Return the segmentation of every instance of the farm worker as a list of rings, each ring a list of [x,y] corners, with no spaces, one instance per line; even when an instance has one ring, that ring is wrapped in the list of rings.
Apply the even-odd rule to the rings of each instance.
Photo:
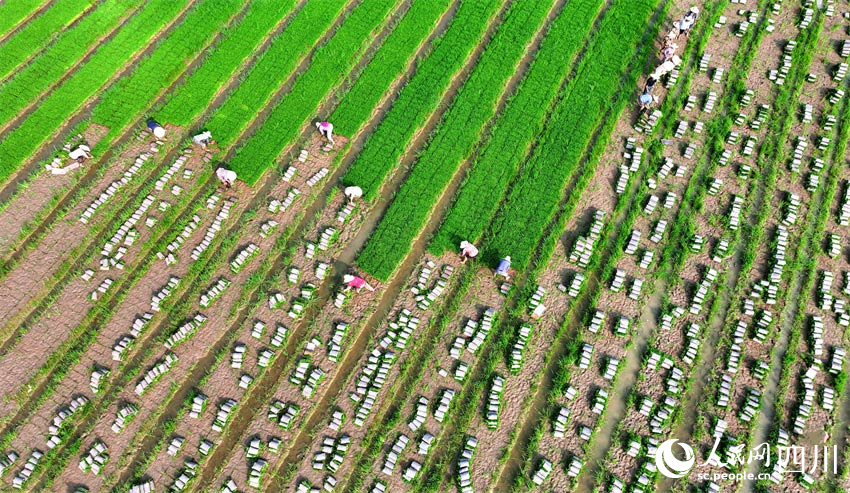
[[[345,291],[351,290],[352,288],[358,291],[364,288],[368,289],[369,291],[373,291],[376,289],[368,284],[366,280],[361,277],[348,274],[343,276],[343,281],[346,286]]]
[[[350,202],[354,202],[357,199],[361,198],[363,195],[363,190],[358,186],[349,186],[344,189],[344,195],[348,198]]]
[[[678,22],[675,22],[670,32],[666,35],[665,40],[665,44],[670,44],[673,40],[677,39],[680,34],[680,31],[678,27]]]
[[[90,148],[86,144],[82,144],[69,152],[69,157],[73,160],[80,162],[84,161],[91,158]]]
[[[678,28],[681,34],[689,35],[690,31],[694,25],[696,21],[699,16],[699,8],[695,6],[690,8],[689,12],[680,20],[678,24]]]
[[[225,187],[229,189],[233,184],[237,178],[237,174],[233,171],[220,167],[216,171],[216,176]]]
[[[675,42],[671,44],[668,44],[663,47],[660,53],[660,57],[662,62],[666,62],[672,59],[672,58],[676,53],[678,46]]]
[[[479,251],[473,244],[465,240],[460,243],[460,251],[462,262],[465,262],[467,259],[474,258],[478,255]]]
[[[638,100],[641,112],[647,110],[653,106],[658,100],[657,96],[652,95],[645,93],[639,96]]]
[[[152,119],[147,120],[147,126],[150,131],[159,139],[164,138],[165,134],[165,130],[159,123]]]
[[[212,143],[212,137],[211,132],[207,131],[199,134],[193,137],[193,141],[197,146],[205,147],[211,143]]]
[[[649,94],[653,91],[654,87],[657,82],[658,79],[650,75],[648,79],[647,80],[644,90],[644,94]]]
[[[657,79],[670,72],[674,69],[681,64],[681,60],[677,55],[673,55],[670,60],[666,61],[657,67],[654,72],[650,74],[650,77]]]
[[[334,144],[333,135],[332,136],[333,129],[333,125],[326,121],[321,122],[316,122],[316,127],[320,132],[320,134],[326,137],[331,144]]]
[[[507,256],[501,260],[497,266],[495,274],[502,276],[507,280],[509,279],[509,274],[508,272],[510,268],[511,262],[511,256]]]

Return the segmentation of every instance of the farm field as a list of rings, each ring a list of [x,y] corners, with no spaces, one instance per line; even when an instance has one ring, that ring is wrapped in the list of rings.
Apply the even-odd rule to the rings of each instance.
[[[850,383],[847,379],[850,308],[850,0],[3,0],[0,11],[0,491],[113,492],[459,492],[707,492],[844,492],[850,488]],[[467,241],[476,247],[470,258],[461,255]]]

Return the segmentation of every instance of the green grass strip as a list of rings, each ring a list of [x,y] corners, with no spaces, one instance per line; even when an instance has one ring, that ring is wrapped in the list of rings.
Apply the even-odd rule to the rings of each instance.
[[[470,156],[478,142],[487,123],[496,114],[496,106],[535,32],[545,19],[551,4],[534,0],[517,0],[510,7],[472,72],[429,140],[428,146],[421,154],[410,175],[401,188],[358,259],[358,264],[367,272],[381,280],[386,280],[409,253],[413,241],[427,221],[434,206],[462,162]]]
[[[648,17],[636,13],[651,10],[652,2],[645,0],[615,0],[601,23],[598,32],[579,65],[576,75],[566,89],[564,99],[552,116],[551,121],[533,155],[521,172],[494,222],[493,233],[483,251],[485,259],[510,255],[518,269],[526,266],[537,243],[537,239],[554,217],[569,178],[577,167],[586,147],[601,119],[611,107],[621,76],[632,57],[633,47],[639,40]]]
[[[4,78],[19,65],[29,58],[33,53],[52,40],[58,32],[65,28],[82,14],[92,2],[88,0],[63,0],[57,2],[41,15],[31,21],[0,46],[0,78]]]
[[[62,33],[57,40],[0,87],[0,99],[4,104],[0,106],[0,124],[6,123],[18,115],[23,108],[30,104],[74,66],[97,41],[105,33],[115,28],[123,17],[143,3],[142,0],[113,0],[105,3],[81,20],[72,28]]]
[[[225,102],[213,115],[206,126],[221,145],[227,147],[241,134],[242,130],[267,104],[277,88],[297,66],[302,57],[308,53],[340,14],[346,4],[346,0],[324,0],[319,2],[308,2],[296,16],[284,32],[275,39],[267,51],[263,54],[240,84]]]
[[[388,89],[391,82],[405,71],[409,60],[417,48],[432,31],[440,17],[449,6],[451,0],[433,0],[426,2],[414,2],[408,11],[382,45],[379,53],[359,76],[345,98],[334,111],[329,121],[333,122],[335,132],[349,136],[354,134],[370,117],[375,108]]]
[[[330,40],[313,54],[311,66],[297,79],[292,88],[273,109],[262,126],[236,153],[230,166],[249,184],[255,183],[268,168],[275,165],[274,160],[287,144],[297,137],[304,122],[314,115],[321,101],[354,67],[365,49],[371,42],[375,30],[386,20],[397,0],[369,0],[358,5],[349,15]]]
[[[418,66],[415,74],[401,91],[380,125],[366,142],[362,151],[342,180],[347,184],[355,184],[363,188],[366,199],[372,199],[379,190],[381,184],[398,162],[405,149],[405,145],[436,109],[443,95],[448,88],[455,73],[462,68],[464,61],[477,45],[487,29],[488,21],[498,10],[500,2],[493,0],[471,0],[462,2],[448,29],[435,45],[433,51]]]
[[[216,91],[220,88],[270,32],[280,20],[290,12],[295,5],[295,0],[252,2],[246,15],[238,25],[223,31],[223,38],[208,55],[203,65],[191,74],[183,85],[177,88],[157,114],[159,121],[184,126],[191,122],[203,109],[206,103],[213,99]]]
[[[8,0],[0,6],[0,35],[7,33],[25,18],[41,6],[47,0]]]
[[[141,61],[130,75],[121,79],[104,93],[101,100],[93,110],[92,121],[108,127],[110,131],[102,141],[104,146],[110,145],[111,138],[120,133],[126,125],[146,112],[152,98],[160,92],[162,88],[170,86],[185,70],[188,63],[208,44],[222,26],[227,25],[231,18],[242,10],[244,2],[237,0],[202,0],[187,16],[183,22],[156,49],[150,56]]]
[[[43,100],[35,111],[13,131],[0,142],[0,182],[4,181],[34,152],[87,100],[96,94],[107,81],[137,52],[142,49],[186,6],[189,0],[151,0],[141,12],[136,16],[109,42],[102,46],[80,70]]]
[[[494,216],[507,191],[509,185],[544,126],[546,116],[556,97],[563,80],[568,76],[572,63],[602,5],[601,0],[572,0],[569,5],[569,15],[560,15],[553,23],[527,75],[501,117],[492,127],[489,138],[472,164],[469,172],[459,191],[451,208],[429,248],[436,256],[448,249],[453,249],[462,240],[477,241]]]

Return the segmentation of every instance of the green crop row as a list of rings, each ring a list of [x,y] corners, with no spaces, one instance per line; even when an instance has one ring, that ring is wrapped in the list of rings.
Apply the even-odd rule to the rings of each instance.
[[[492,347],[488,346],[485,353],[481,358],[481,371],[475,370],[476,381],[485,382],[490,378],[498,363],[502,361],[514,339],[513,330],[524,317],[526,304],[533,292],[534,283],[530,282],[548,265],[548,260],[553,253],[565,221],[571,214],[570,210],[575,207],[577,200],[573,194],[561,216],[558,227],[553,228],[545,238],[534,237],[535,244],[541,245],[535,250],[535,258],[539,259],[528,274],[527,281],[521,284],[523,290],[513,295],[513,299],[517,300],[510,319],[513,323],[504,323],[499,326],[496,334],[492,336]],[[451,418],[457,430],[465,430],[474,411],[480,393],[483,389],[483,385],[479,383],[478,388],[463,391],[463,400],[456,411],[457,415]],[[428,478],[424,480],[425,491],[434,490],[439,487],[440,479],[435,471],[447,466],[446,462],[454,458],[451,454],[460,450],[462,433],[460,431],[447,438],[450,444],[440,447],[453,451],[438,461],[437,465],[427,471]],[[607,143],[607,137],[597,141],[593,151],[587,161],[591,163],[597,163]],[[576,187],[582,189],[593,175],[595,166],[587,165]],[[619,115],[626,103],[625,95],[621,95],[611,101],[613,115]],[[601,133],[607,135],[612,130],[617,118],[613,117]],[[642,63],[634,67],[626,84],[632,84]],[[563,361],[563,352],[560,357],[555,353],[547,354],[549,365],[557,357],[557,361]],[[646,45],[637,55],[641,61],[649,53]],[[648,18],[655,5],[646,5],[645,10]],[[563,340],[563,328],[556,339]],[[517,436],[512,434],[511,443],[517,441]],[[605,36],[603,32],[597,32],[595,36]],[[526,443],[517,446],[525,447]],[[593,43],[599,41],[595,37]],[[534,443],[534,435],[530,438]],[[507,455],[500,460],[506,460]]]
[[[373,0],[359,5],[349,14],[330,40],[324,45],[315,50],[310,67],[297,79],[292,88],[272,110],[260,129],[238,150],[232,161],[232,168],[249,184],[255,183],[269,167],[274,166],[276,158],[287,144],[297,137],[304,122],[314,115],[321,102],[332,88],[339,84],[348,72],[352,70],[371,41],[374,33],[391,17],[392,9],[396,6],[397,0]]]
[[[10,0],[0,5],[0,36],[4,35],[16,26],[23,20],[30,15],[40,6],[45,3],[45,0]]]
[[[181,126],[188,124],[203,110],[205,104],[213,99],[215,93],[253,52],[263,39],[285,16],[290,14],[295,4],[294,0],[262,2],[251,3],[247,13],[237,26],[227,29],[222,33],[223,39],[208,54],[204,64],[191,74],[184,84],[177,88],[157,114],[162,123],[170,123]]]
[[[104,93],[101,100],[92,112],[92,121],[109,128],[109,134],[100,142],[107,147],[113,136],[118,135],[128,123],[144,114],[148,107],[150,100],[161,91],[163,87],[168,87],[185,71],[186,67],[214,38],[219,30],[230,23],[232,19],[244,9],[245,3],[238,0],[202,0],[167,39],[163,40],[153,53],[138,64],[130,76],[121,79]]]
[[[527,75],[506,108],[502,117],[493,125],[489,138],[473,163],[444,221],[429,248],[435,255],[454,248],[462,240],[476,241],[492,219],[507,190],[508,185],[531,148],[534,139],[542,130],[547,115],[562,83],[573,65],[573,61],[602,5],[600,0],[571,1],[568,15],[560,15],[553,23]]]
[[[119,0],[104,4],[88,15],[72,28],[62,33],[55,42],[24,67],[15,73],[13,77],[0,86],[0,98],[4,103],[0,108],[0,123],[6,123],[19,114],[22,109],[36,100],[38,96],[57,83],[66,72],[76,65],[89,49],[100,40],[103,35],[117,27],[123,18],[135,11],[143,2],[139,0]]]
[[[501,2],[494,0],[469,0],[461,3],[450,25],[433,50],[418,66],[415,74],[400,92],[381,124],[366,142],[362,151],[342,180],[347,184],[356,184],[364,190],[365,197],[370,199],[374,197],[386,177],[397,164],[408,143],[416,131],[436,109],[443,95],[448,88],[454,76],[462,67],[467,57],[482,39],[490,19],[497,13]]]
[[[554,123],[547,128],[541,142],[515,182],[495,220],[494,232],[485,250],[485,257],[511,255],[515,266],[522,268],[527,264],[535,245],[535,240],[551,221],[556,212],[567,181],[577,167],[592,134],[611,105],[619,85],[621,75],[631,58],[622,55],[634,49],[649,18],[653,2],[646,0],[615,0],[599,26],[599,34],[589,46],[576,72],[576,76],[565,90],[565,97],[551,119]]]
[[[351,136],[368,120],[381,98],[385,95],[391,81],[404,72],[410,59],[414,55],[417,48],[432,31],[440,18],[450,4],[450,0],[433,0],[428,2],[414,2],[381,46],[381,55],[374,58],[358,77],[348,94],[353,97],[346,97],[334,111],[329,119],[334,125],[334,131],[343,135]]]
[[[567,202],[559,212],[560,219],[541,242],[537,239],[538,246],[534,249],[534,256],[539,259],[528,277],[529,281],[536,278],[538,273],[546,266],[557,245],[561,233],[578,202],[579,193],[571,193]],[[556,389],[560,388],[568,376],[571,365],[564,364],[575,354],[580,338],[571,338],[567,333],[569,317],[560,328],[555,338],[558,349],[547,353],[545,367],[551,369],[553,364],[557,364],[552,385]],[[617,120],[617,116],[612,116],[599,133],[604,137],[595,141],[593,150],[583,159],[588,163],[575,185],[575,190],[583,190],[595,172],[595,164],[601,159],[602,153],[607,146],[608,136]],[[550,425],[548,419],[542,418],[534,427],[530,435],[517,442],[520,438],[516,432],[510,438],[509,445],[499,462],[502,463],[511,457],[511,447],[520,447],[524,458],[536,450],[538,441],[545,427]],[[526,304],[533,291],[534,282],[526,281],[523,292],[519,293],[515,317],[523,318]],[[611,100],[611,114],[619,115],[627,102],[627,93],[621,93]],[[493,350],[503,359],[508,352],[513,337],[508,334],[506,338],[498,339],[502,344]],[[643,62],[634,62],[633,68],[623,85],[630,88],[634,83]],[[574,311],[577,307],[592,305],[592,301],[586,304],[577,301],[570,303],[570,310],[578,317],[582,316]],[[638,60],[645,60],[651,46],[645,45],[636,55]],[[527,478],[523,473],[513,481],[516,488],[521,486]],[[630,202],[624,195],[618,203],[618,209],[622,209]],[[591,265],[599,265],[602,259],[598,253],[591,259]],[[602,236],[608,238],[610,234],[610,224],[604,231]],[[653,6],[648,5],[644,8],[647,16],[651,13]],[[492,365],[482,378],[487,379],[493,370]],[[523,404],[523,414],[531,413]],[[617,246],[605,250],[619,251]],[[653,32],[656,33],[659,28],[657,24]],[[549,410],[548,404],[544,409]]]
[[[547,2],[518,0],[511,6],[469,77],[464,83],[438,126],[429,138],[429,142],[380,223],[368,241],[358,260],[359,267],[377,278],[386,281],[409,252],[413,241],[428,219],[434,206],[457,171],[460,164],[470,156],[480,139],[487,122],[494,116],[497,104],[536,30],[545,19],[551,4]]]
[[[189,0],[152,0],[109,42],[103,45],[80,70],[43,100],[35,111],[17,128],[0,141],[0,182],[4,181],[35,151],[48,140],[52,133],[64,123],[85,101],[94,96],[109,79],[138,51],[144,48],[187,4]]]
[[[225,53],[233,53],[233,46],[243,47],[249,37],[246,31],[252,26],[261,25],[260,20],[272,15],[272,12],[259,6],[273,5],[269,2],[263,2],[259,4],[252,4],[252,9],[241,21],[238,28],[228,30],[228,35],[217,44],[214,53],[204,60],[198,69],[189,76],[190,83],[197,80],[200,73],[209,74],[211,65],[216,70],[223,71],[230,80],[234,80],[239,74],[243,67],[233,68],[217,55]],[[205,111],[211,103],[209,99],[193,98],[181,102],[180,110],[192,115],[192,120],[197,122],[197,117]],[[89,187],[96,184],[97,177],[82,186],[73,190],[73,195],[70,199],[70,204],[64,206],[60,216],[64,215],[79,199],[85,196]],[[147,175],[155,170],[156,165],[147,167],[149,171],[141,174],[134,179],[133,183],[147,179]],[[120,154],[120,150],[111,147],[104,157],[106,159]],[[233,54],[240,55],[239,60],[249,55],[250,47],[240,53]],[[0,269],[0,277],[10,269]],[[235,31],[246,36],[236,36],[230,35]],[[29,232],[22,232],[21,238],[26,238]],[[43,209],[42,213],[49,213],[49,209]],[[191,125],[191,122],[180,122],[187,124]],[[209,83],[209,79],[201,82]]]
[[[91,4],[91,0],[64,0],[55,3],[45,12],[31,21],[0,46],[0,79],[4,78],[18,66],[23,63],[35,53],[51,41],[54,37],[82,14]]]
[[[278,87],[293,71],[301,60],[313,47],[342,11],[346,3],[346,0],[328,0],[319,2],[307,2],[288,26],[273,42],[267,51],[263,53],[249,72],[220,108],[212,116],[206,126],[212,133],[215,139],[223,145],[230,145],[241,133],[243,128],[266,106]]]

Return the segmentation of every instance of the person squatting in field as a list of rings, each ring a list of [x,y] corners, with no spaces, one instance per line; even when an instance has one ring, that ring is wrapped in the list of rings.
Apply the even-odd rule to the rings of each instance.
[[[461,261],[463,264],[467,260],[473,258],[477,256],[479,252],[478,248],[468,241],[465,240],[460,242],[460,251]]]

